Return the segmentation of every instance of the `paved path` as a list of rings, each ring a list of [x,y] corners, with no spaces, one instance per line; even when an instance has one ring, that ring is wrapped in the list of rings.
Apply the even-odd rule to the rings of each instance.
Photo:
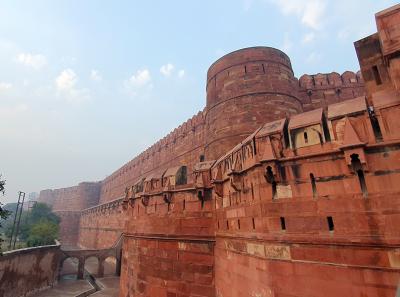
[[[86,280],[65,280],[60,282],[52,288],[32,295],[32,297],[74,297],[84,293],[90,291],[94,293],[95,291],[94,287]]]
[[[105,278],[96,279],[96,283],[103,289],[89,296],[92,297],[118,297],[119,295],[119,284],[120,278],[118,277],[103,277]]]

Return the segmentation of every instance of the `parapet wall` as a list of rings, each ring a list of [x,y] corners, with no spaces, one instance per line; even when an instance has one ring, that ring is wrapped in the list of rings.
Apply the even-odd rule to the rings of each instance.
[[[32,293],[38,291],[48,288],[57,282],[59,264],[61,257],[60,245],[53,245],[51,246],[46,246],[30,248],[6,252],[0,257],[0,296],[5,297],[22,297]]]
[[[341,74],[334,72],[331,73],[310,75],[306,74],[302,75],[299,80],[299,96],[302,102],[304,111],[308,111],[314,109],[327,106],[339,102],[365,95],[364,81],[359,70],[357,73],[347,71]]]
[[[100,203],[104,203],[122,197],[127,186],[135,183],[142,177],[152,172],[161,171],[165,170],[170,167],[176,166],[180,164],[185,164],[190,172],[193,168],[194,164],[197,163],[204,150],[204,137],[205,133],[204,126],[204,113],[200,112],[181,125],[162,139],[143,152],[105,179],[102,184]]]
[[[108,248],[114,245],[124,231],[126,217],[122,212],[122,199],[111,201],[82,211],[81,215],[76,228],[79,234],[79,238],[77,241],[77,246],[86,249],[101,249]]]
[[[83,182],[76,186],[52,190],[45,190],[41,191],[37,202],[42,202],[52,206],[53,211],[79,211],[90,207],[98,204],[99,200],[101,183],[99,182]]]

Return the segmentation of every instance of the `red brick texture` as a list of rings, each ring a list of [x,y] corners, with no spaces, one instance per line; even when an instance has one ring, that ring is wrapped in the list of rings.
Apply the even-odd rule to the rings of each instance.
[[[110,247],[122,235],[124,239],[120,297],[231,297],[238,296],[267,297],[362,296],[394,297],[400,277],[400,176],[400,76],[398,20],[400,15],[400,5],[376,15],[380,31],[355,43],[362,72],[303,75],[298,81],[294,76],[288,56],[279,50],[266,47],[247,48],[225,55],[210,67],[207,78],[207,104],[204,110],[118,170],[100,183],[64,189],[42,191],[40,199],[53,205],[54,210],[82,212],[79,220],[63,221],[61,236],[83,247],[96,248]],[[74,228],[77,232],[66,236]]]

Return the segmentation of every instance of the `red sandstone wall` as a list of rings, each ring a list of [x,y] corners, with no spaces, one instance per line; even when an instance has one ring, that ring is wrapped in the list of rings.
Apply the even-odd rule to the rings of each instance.
[[[59,239],[63,247],[69,246],[70,247],[76,247],[78,243],[79,236],[79,232],[81,212],[79,211],[54,211],[59,216],[61,220],[59,228]]]
[[[264,123],[298,113],[303,110],[301,102],[298,96],[298,84],[293,74],[289,57],[278,49],[264,47],[254,47],[236,51],[228,54],[218,60],[209,68],[207,76],[207,108],[206,119],[207,127],[205,152],[207,160],[217,159],[224,153],[229,150]]]
[[[148,206],[144,205],[139,198],[135,200],[133,207],[129,206],[127,211],[128,219],[123,249],[123,256],[121,276],[120,296],[214,296],[214,243],[213,239],[214,231],[213,201],[205,201],[203,205],[196,195],[196,191],[191,185],[187,185],[188,189],[177,190],[172,192],[170,205],[164,201],[162,193],[149,193]]]
[[[123,197],[125,188],[132,185],[139,180],[139,178],[147,175],[153,171],[166,170],[167,168],[179,165],[187,165],[190,173],[193,169],[194,164],[198,162],[199,158],[203,153],[204,147],[204,115],[200,111],[198,114],[177,128],[172,132],[122,167],[104,180],[102,184],[100,203],[104,203],[111,200]]]
[[[64,246],[77,246],[79,238],[79,233],[81,210],[97,205],[99,201],[100,191],[100,182],[83,182],[76,186],[67,188],[52,190],[45,190],[41,191],[38,200],[51,206],[53,211],[61,218],[59,234],[59,239]]]
[[[42,202],[52,206],[53,211],[79,211],[93,206],[98,204],[99,200],[101,182],[83,182],[76,186],[52,190],[45,190],[41,191],[38,198],[38,202]]]
[[[307,75],[307,74],[302,75],[299,80],[299,87],[300,85],[299,96],[302,101],[303,109],[306,111],[326,106],[343,101],[365,95],[364,82],[360,71],[356,73],[350,71],[346,71],[341,75],[335,72],[324,74]]]
[[[79,235],[78,246],[82,248],[91,249],[102,249],[112,247],[118,240],[123,232],[125,225],[126,217],[122,212],[121,205],[121,201],[113,201],[87,209],[82,212],[77,230],[79,230]]]
[[[188,166],[188,172],[192,171],[195,163],[199,161],[199,156],[205,153],[208,160],[220,157],[226,151],[230,149],[264,123],[269,121],[298,113],[304,109],[310,109],[353,98],[364,94],[363,83],[359,73],[345,72],[341,76],[335,73],[330,74],[306,75],[302,76],[299,83],[294,76],[289,58],[282,52],[273,48],[260,47],[240,50],[223,57],[212,65],[208,71],[207,88],[207,106],[204,112],[198,114],[105,179],[102,184],[100,203],[123,197],[125,188],[131,186],[142,177],[152,172],[166,169],[170,167],[184,164]],[[311,89],[312,95],[307,94]]]
[[[282,150],[277,143],[285,138],[275,134],[255,134],[255,142],[244,143],[213,166],[213,178],[218,181],[213,195],[216,205],[216,233],[215,266],[216,292],[218,297],[251,296],[319,296],[321,291],[326,296],[394,296],[400,277],[400,256],[398,249],[400,242],[400,209],[397,204],[400,191],[400,146],[389,138],[376,142],[371,134],[371,122],[365,117],[366,113],[355,115],[350,112],[341,116],[348,121],[342,137],[326,143]],[[349,154],[357,153],[361,159],[367,191],[363,191],[358,177],[349,161]],[[279,195],[274,196],[273,183],[266,176],[268,165],[272,168]],[[333,230],[329,229],[328,216],[333,220]],[[315,178],[314,191],[310,174]],[[381,113],[377,104],[376,113]],[[282,217],[286,226],[282,228]],[[356,139],[363,139],[367,144]],[[350,128],[356,129],[354,134]],[[392,106],[393,111],[398,109]]]
[[[60,247],[55,245],[50,245],[48,246],[44,246],[17,250],[6,252],[0,257],[0,296],[7,297],[30,296],[36,292],[50,287],[57,283],[58,271],[59,263],[62,256],[60,251]]]

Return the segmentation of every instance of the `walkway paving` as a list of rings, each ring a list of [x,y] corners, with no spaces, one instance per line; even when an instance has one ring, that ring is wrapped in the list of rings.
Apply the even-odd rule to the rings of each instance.
[[[92,297],[118,297],[119,295],[119,284],[120,278],[118,277],[103,277],[105,278],[96,279],[96,283],[102,288],[101,290],[89,296]]]
[[[88,292],[88,294],[94,293],[96,291],[94,287],[86,280],[63,280],[56,285],[52,288],[32,295],[32,297],[75,297]]]

